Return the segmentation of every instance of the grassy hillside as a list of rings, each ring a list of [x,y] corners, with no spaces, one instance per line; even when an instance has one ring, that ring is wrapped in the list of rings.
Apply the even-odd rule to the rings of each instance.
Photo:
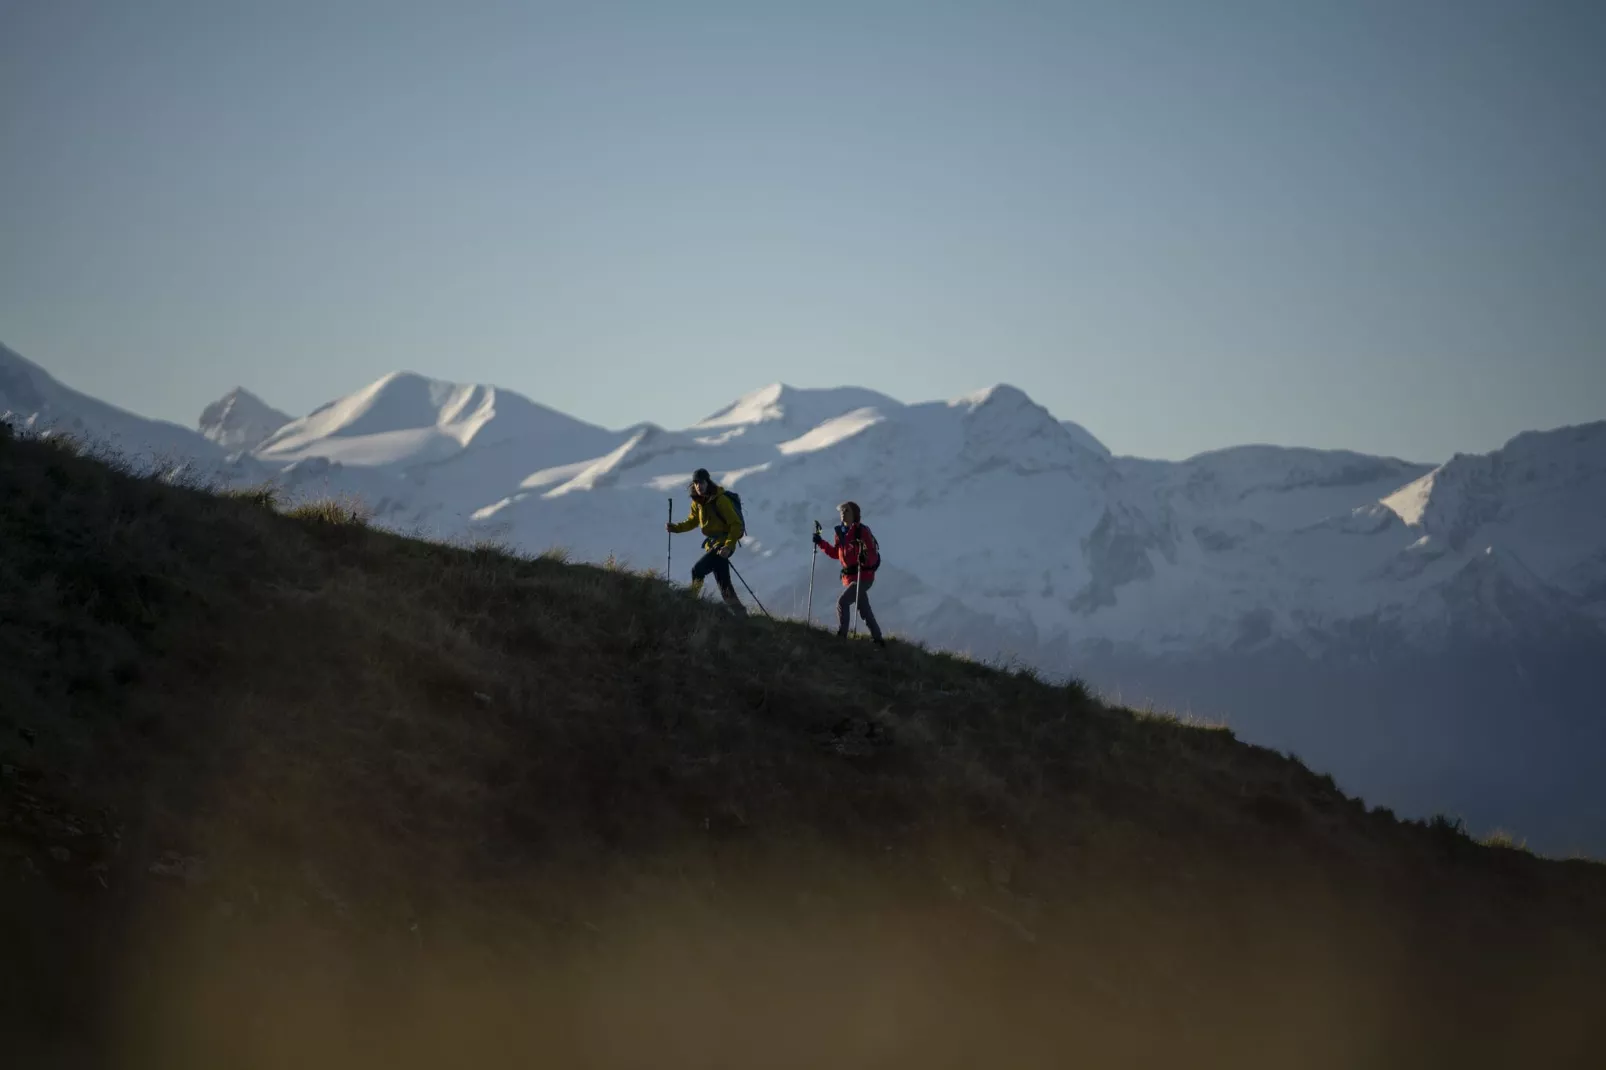
[[[0,1042],[26,1066],[405,1066],[882,1067],[1603,1065],[1595,1018],[1606,1003],[1606,867],[1472,842],[1447,824],[1405,824],[1344,794],[1296,761],[1212,729],[1105,707],[1084,692],[894,642],[885,652],[792,624],[734,620],[649,576],[395,537],[336,507],[283,512],[265,495],[220,496],[129,474],[64,445],[0,435]]]

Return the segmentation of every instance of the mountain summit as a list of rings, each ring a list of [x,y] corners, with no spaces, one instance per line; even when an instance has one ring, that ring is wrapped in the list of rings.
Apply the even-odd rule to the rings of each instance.
[[[17,427],[45,434],[63,434],[117,450],[135,464],[185,462],[212,472],[224,463],[223,451],[202,435],[176,424],[145,418],[71,389],[8,347],[0,344],[0,419]]]
[[[258,456],[286,463],[312,457],[358,466],[403,466],[438,462],[470,448],[510,442],[566,444],[564,448],[583,449],[600,429],[538,404],[514,392],[487,385],[447,382],[404,371],[385,376],[361,389],[322,406],[306,416],[284,425],[257,447]]]
[[[292,417],[272,407],[242,387],[237,387],[202,410],[197,427],[203,436],[229,452],[254,449],[282,427],[291,422]]]

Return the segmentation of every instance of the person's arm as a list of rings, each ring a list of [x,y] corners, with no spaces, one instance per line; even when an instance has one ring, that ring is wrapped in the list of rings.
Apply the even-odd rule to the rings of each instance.
[[[816,541],[821,551],[834,560],[840,560],[840,551],[838,547],[831,542],[826,541],[816,533]]]
[[[670,526],[670,530],[675,533],[682,533],[690,531],[699,526],[699,519],[697,505],[692,503],[688,517],[684,521]]]

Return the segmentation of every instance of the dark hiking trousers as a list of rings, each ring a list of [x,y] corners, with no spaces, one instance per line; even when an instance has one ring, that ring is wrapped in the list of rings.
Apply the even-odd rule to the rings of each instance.
[[[873,640],[880,640],[882,635],[870,604],[868,593],[874,582],[874,575],[867,573],[862,580],[864,591],[861,601],[860,588],[860,581],[856,581],[845,587],[837,602],[838,636],[846,636],[849,629],[850,613],[856,607]]]
[[[692,592],[699,595],[705,577],[712,572],[720,589],[722,600],[728,609],[739,616],[746,616],[746,611],[730,580],[731,569],[728,559],[717,552],[710,550],[694,566],[692,572]]]
[[[712,573],[722,593],[732,588],[729,560],[714,550],[710,550],[694,564],[691,574],[694,584],[700,586],[703,580]]]

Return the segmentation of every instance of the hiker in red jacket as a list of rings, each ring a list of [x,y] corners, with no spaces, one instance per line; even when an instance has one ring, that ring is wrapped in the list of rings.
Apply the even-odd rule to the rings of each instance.
[[[849,500],[838,507],[841,524],[835,527],[835,543],[827,543],[817,531],[812,539],[826,555],[840,563],[844,590],[837,603],[838,637],[845,638],[849,630],[850,611],[856,606],[860,617],[865,623],[876,646],[884,646],[884,640],[866,593],[873,584],[880,561],[878,545],[870,529],[862,523],[859,505]]]

